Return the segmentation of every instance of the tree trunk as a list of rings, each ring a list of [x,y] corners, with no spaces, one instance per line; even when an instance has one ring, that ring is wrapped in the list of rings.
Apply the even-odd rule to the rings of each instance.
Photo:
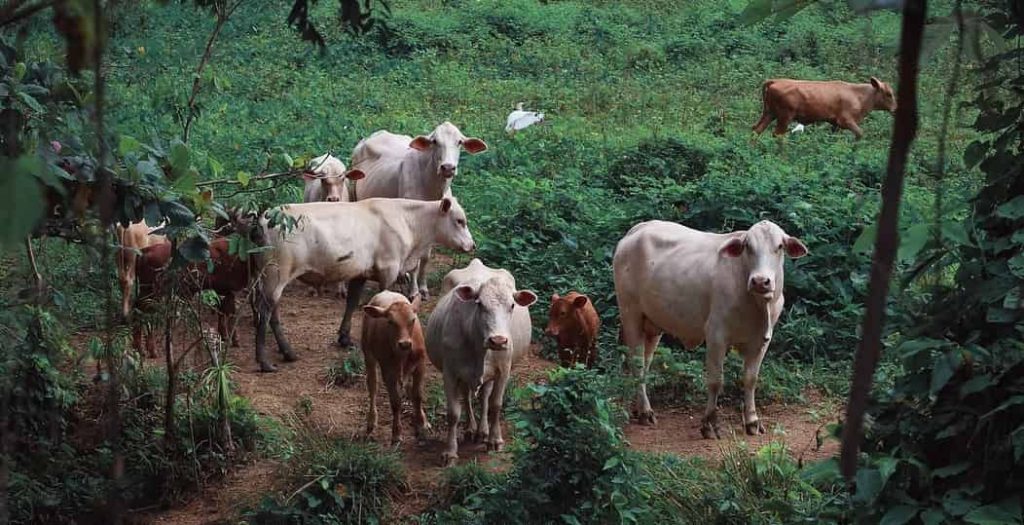
[[[899,242],[897,230],[906,163],[911,145],[916,136],[918,122],[917,99],[917,77],[927,5],[926,0],[906,0],[903,11],[899,64],[899,88],[893,135],[889,153],[886,177],[882,189],[882,207],[879,218],[865,314],[862,327],[862,339],[856,355],[851,388],[842,438],[841,471],[848,480],[852,479],[856,471],[858,453],[862,438],[862,425],[871,387],[881,348],[881,340],[892,267]]]

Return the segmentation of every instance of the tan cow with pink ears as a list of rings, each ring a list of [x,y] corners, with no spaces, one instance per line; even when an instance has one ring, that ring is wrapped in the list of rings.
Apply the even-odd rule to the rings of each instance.
[[[749,230],[722,234],[700,232],[672,222],[652,221],[637,224],[618,243],[613,259],[615,287],[620,312],[623,343],[632,351],[644,349],[636,409],[641,423],[656,423],[643,382],[662,334],[667,331],[690,349],[706,341],[707,351],[705,370],[708,398],[701,429],[704,438],[720,437],[717,421],[717,400],[723,385],[723,361],[729,347],[737,347],[744,360],[744,423],[747,434],[764,433],[765,429],[758,417],[754,399],[759,370],[784,304],[784,257],[800,258],[807,254],[807,249],[799,239],[790,236],[774,223],[766,220],[753,225]]]

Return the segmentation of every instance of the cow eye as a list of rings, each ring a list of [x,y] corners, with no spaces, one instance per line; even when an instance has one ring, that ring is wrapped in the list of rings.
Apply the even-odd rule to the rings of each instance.
[[[466,220],[462,219],[457,219],[456,221],[459,226],[465,226],[466,224]]]
[[[777,249],[779,251],[783,250],[784,246],[784,244],[782,243],[780,243]]]

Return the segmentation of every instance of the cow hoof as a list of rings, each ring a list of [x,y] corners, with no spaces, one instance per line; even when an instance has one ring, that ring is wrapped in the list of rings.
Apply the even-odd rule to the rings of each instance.
[[[337,346],[344,348],[350,348],[354,346],[353,340],[349,334],[339,334],[337,342]]]
[[[286,362],[294,362],[298,360],[297,354],[296,354],[292,351],[288,351],[282,352],[283,360]]]
[[[719,432],[717,426],[707,422],[702,424],[701,431],[702,437],[705,439],[720,439]]]
[[[421,288],[418,293],[421,297],[421,301],[426,301],[430,299],[430,293],[428,289],[424,288]]]
[[[262,362],[259,365],[259,371],[262,373],[270,373],[278,371],[277,366],[270,363]]]
[[[458,458],[457,454],[443,453],[442,456],[442,465],[445,467],[450,467],[455,465]]]
[[[652,410],[638,414],[638,424],[647,426],[646,425],[654,426],[658,423]]]
[[[759,420],[745,424],[745,428],[747,435],[752,435],[765,434],[766,430],[762,423]]]
[[[487,442],[486,446],[488,451],[499,452],[503,450],[504,446],[504,441],[494,441],[492,442]]]

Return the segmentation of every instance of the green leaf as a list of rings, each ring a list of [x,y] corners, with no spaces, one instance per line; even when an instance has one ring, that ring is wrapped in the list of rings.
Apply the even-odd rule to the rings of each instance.
[[[961,399],[963,398],[983,390],[995,384],[993,377],[989,374],[980,374],[972,378],[961,385],[960,392]]]
[[[208,157],[208,163],[211,174],[214,178],[220,178],[223,174],[223,168],[222,164],[212,157]]]
[[[945,523],[948,521],[945,513],[939,509],[928,509],[921,513],[920,518],[924,525],[937,525]]]
[[[1007,263],[1010,270],[1014,275],[1020,278],[1024,279],[1024,253],[1020,253],[1009,259]]]
[[[13,78],[16,82],[20,82],[24,77],[27,70],[27,65],[23,62],[17,62],[15,65]]]
[[[943,222],[941,225],[941,231],[943,238],[954,243],[959,246],[972,246],[966,229],[962,223],[954,222]]]
[[[930,385],[930,394],[935,395],[944,387],[953,376],[959,363],[959,352],[948,352],[938,357],[935,362],[932,371]]]
[[[1014,451],[1014,457],[1016,461],[1020,461],[1024,456],[1024,425],[1020,425],[1011,435]]]
[[[140,150],[141,148],[141,143],[136,139],[127,135],[121,135],[119,141],[118,149],[121,156],[125,156]]]
[[[176,139],[171,146],[169,159],[171,166],[175,173],[179,175],[183,174],[188,170],[190,163],[190,154],[189,147],[181,141]]]
[[[36,156],[24,156],[12,161],[5,159],[0,160],[0,233],[0,247],[7,248],[23,241],[37,224],[43,214],[43,194],[41,186],[34,174],[43,168]]]
[[[932,471],[932,476],[938,478],[945,478],[963,473],[970,467],[970,463],[965,461],[946,466]]]
[[[919,509],[916,507],[905,505],[898,505],[889,509],[880,521],[880,525],[902,525],[913,519],[918,514]]]
[[[874,223],[865,227],[854,243],[852,249],[856,253],[870,253],[873,247],[877,233],[877,227]]]
[[[927,242],[929,238],[931,228],[930,224],[923,223],[916,224],[907,229],[901,237],[898,253],[899,260],[908,261],[913,260]]]
[[[1009,398],[994,409],[983,415],[980,419],[986,419],[1008,408],[1024,404],[1024,394],[1020,395],[1016,395]]]
[[[884,485],[884,481],[878,469],[859,469],[855,477],[856,485],[856,491],[852,500],[865,504],[872,503],[877,497]]]
[[[620,464],[622,462],[618,456],[611,456],[605,463],[602,470],[608,470]]]
[[[1022,519],[1020,500],[1019,496],[1015,495],[994,504],[988,505],[974,509],[963,517],[964,521],[977,525],[1012,525],[1019,524]]]
[[[995,214],[996,216],[1007,219],[1014,220],[1024,217],[1024,195],[1018,195],[1013,199],[1005,203],[997,208]]]
[[[247,172],[243,171],[238,171],[236,175],[236,179],[243,188],[248,186],[251,179],[251,175]]]
[[[969,169],[974,167],[983,160],[989,148],[989,144],[985,142],[975,141],[968,145],[964,153],[964,159],[965,167]]]
[[[174,191],[182,195],[192,195],[196,190],[196,184],[198,177],[198,172],[193,169],[189,169],[178,176],[178,178],[173,181],[172,188]]]
[[[18,91],[17,94],[18,98],[27,106],[35,112],[41,114],[46,113],[45,108],[33,97],[27,93],[23,91]]]
[[[202,235],[198,235],[187,239],[178,246],[178,251],[186,260],[194,262],[208,259],[210,257],[209,246],[209,240]]]

